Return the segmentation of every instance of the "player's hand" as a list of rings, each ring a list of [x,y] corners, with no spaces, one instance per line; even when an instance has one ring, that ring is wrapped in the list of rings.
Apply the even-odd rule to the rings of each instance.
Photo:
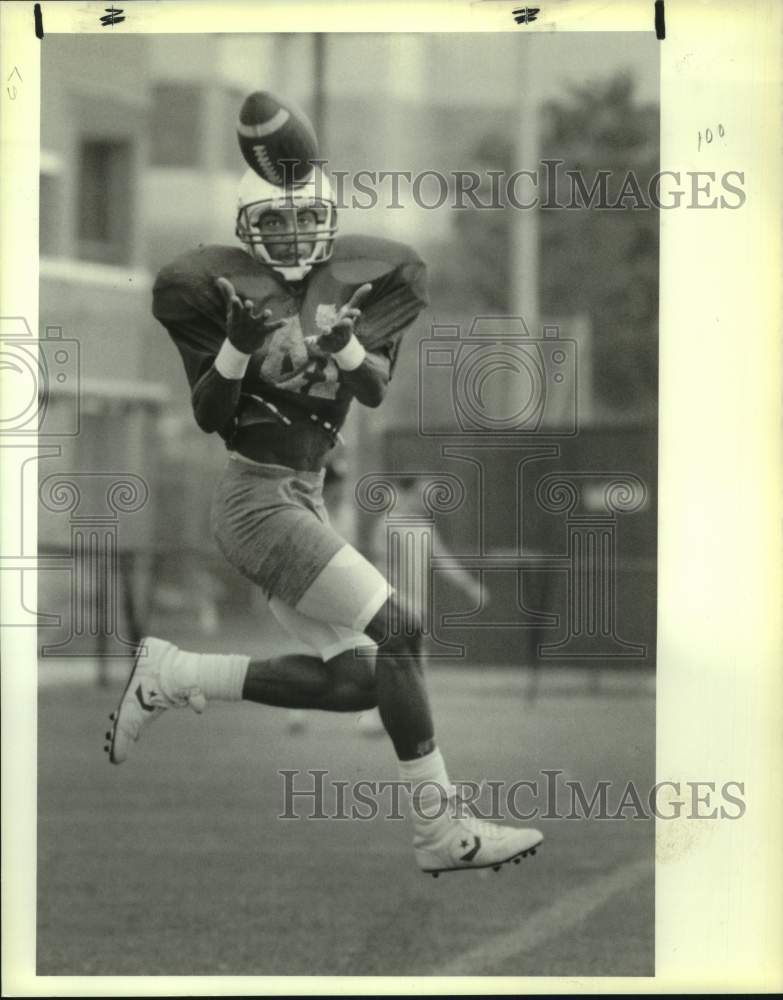
[[[285,319],[273,320],[270,309],[255,309],[254,301],[248,298],[243,300],[237,293],[232,283],[224,277],[216,278],[216,284],[223,298],[226,310],[226,335],[231,344],[239,351],[246,354],[251,354],[258,349],[267,337],[286,323]]]
[[[354,332],[354,326],[361,314],[360,307],[371,291],[373,286],[369,283],[365,283],[355,291],[348,302],[339,310],[335,322],[329,331],[321,335],[317,341],[318,347],[330,354],[338,352],[346,346]]]

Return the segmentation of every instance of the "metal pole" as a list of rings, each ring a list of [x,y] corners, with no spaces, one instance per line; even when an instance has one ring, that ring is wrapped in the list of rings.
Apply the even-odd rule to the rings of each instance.
[[[326,49],[326,33],[314,33],[313,38],[313,54],[314,58],[313,71],[313,123],[319,142],[319,146],[323,146],[326,136],[327,123],[326,112],[326,94],[325,83],[327,54]]]
[[[509,298],[513,315],[523,317],[532,336],[538,335],[539,314],[538,295],[538,268],[539,240],[538,209],[522,209],[509,207],[512,217],[512,285]],[[519,38],[520,50],[517,65],[517,110],[515,159],[514,170],[539,171],[538,103],[534,55],[536,39],[533,35]],[[547,195],[541,186],[546,178],[540,177],[536,188],[531,181],[522,179],[517,188],[519,201],[530,204],[536,195],[541,199]]]

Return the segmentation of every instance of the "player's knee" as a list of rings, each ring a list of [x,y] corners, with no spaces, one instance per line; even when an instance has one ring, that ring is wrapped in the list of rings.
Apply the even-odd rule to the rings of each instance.
[[[374,657],[360,655],[355,649],[351,648],[340,653],[327,661],[332,676],[342,682],[349,681],[358,688],[369,690],[373,690],[375,685],[374,674]]]
[[[328,660],[334,690],[339,693],[339,702],[344,705],[346,711],[367,711],[377,706],[377,700],[374,661],[372,657],[358,655],[354,649],[349,649]]]
[[[400,600],[396,594],[392,594],[366,627],[365,632],[382,648],[386,656],[398,656],[407,660],[411,658],[418,659],[421,655],[423,640],[422,625],[417,615]]]
[[[375,689],[369,690],[358,689],[352,688],[347,694],[347,699],[350,706],[348,710],[354,712],[359,712],[370,711],[378,706],[378,701]]]

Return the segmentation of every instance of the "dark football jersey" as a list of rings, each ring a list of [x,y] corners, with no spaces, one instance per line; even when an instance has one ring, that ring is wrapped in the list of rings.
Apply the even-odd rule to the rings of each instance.
[[[314,268],[301,283],[288,283],[271,267],[254,259],[241,248],[210,245],[185,253],[160,271],[153,289],[153,314],[165,326],[181,354],[191,389],[211,366],[226,336],[224,299],[214,281],[221,276],[231,281],[240,297],[253,299],[255,308],[269,309],[273,319],[284,318],[289,321],[271,334],[251,358],[241,385],[240,407],[248,405],[253,395],[260,396],[291,418],[312,413],[338,428],[344,421],[352,396],[332,358],[307,339],[331,328],[338,310],[365,281],[373,284],[354,331],[366,350],[386,356],[393,370],[402,336],[426,303],[425,264],[408,246],[383,239],[355,236],[338,237],[331,260]]]

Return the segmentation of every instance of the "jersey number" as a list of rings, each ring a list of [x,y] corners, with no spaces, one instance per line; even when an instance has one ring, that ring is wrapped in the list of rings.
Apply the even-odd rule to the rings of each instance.
[[[335,399],[339,388],[337,367],[332,358],[309,354],[298,317],[294,316],[286,325],[277,330],[261,349],[261,361],[260,372],[262,379],[273,384],[276,388],[329,399]]]

